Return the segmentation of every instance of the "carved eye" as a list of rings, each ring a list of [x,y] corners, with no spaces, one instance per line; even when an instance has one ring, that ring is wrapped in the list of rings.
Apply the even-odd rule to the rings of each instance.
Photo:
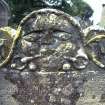
[[[70,33],[62,32],[58,31],[59,32],[55,31],[57,32],[54,32],[53,36],[56,38],[60,39],[61,40],[65,41],[70,39],[72,35]]]

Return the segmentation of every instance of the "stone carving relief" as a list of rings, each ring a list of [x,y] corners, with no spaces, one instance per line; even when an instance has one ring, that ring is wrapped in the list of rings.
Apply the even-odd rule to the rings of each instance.
[[[19,27],[21,27],[21,30],[20,28],[16,31],[12,29],[4,29],[1,28],[1,30],[4,34],[1,36],[5,37],[6,36],[6,42],[2,39],[0,40],[4,41],[4,43],[8,43],[9,40],[11,42],[10,43],[6,45],[4,44],[5,47],[8,53],[1,57],[1,67],[4,59],[4,64],[9,61],[10,56],[12,56],[13,48],[17,45],[13,43],[16,43],[16,41],[19,45],[19,49],[21,53],[20,55],[16,54],[11,61],[11,68],[20,69],[20,70],[25,68],[32,69],[40,71],[53,71],[64,70],[69,69],[67,70],[83,69],[88,65],[89,59],[96,63],[99,67],[104,68],[104,64],[103,64],[97,59],[98,55],[94,53],[104,53],[104,51],[101,51],[103,48],[96,47],[100,49],[99,52],[95,51],[96,50],[92,51],[94,44],[96,45],[102,39],[104,39],[104,34],[105,30],[99,30],[91,29],[91,27],[88,28],[84,30],[81,30],[80,26],[74,18],[63,12],[52,9],[41,9],[43,10],[35,11],[33,12],[24,18],[20,23]],[[12,32],[5,34],[5,30],[7,31],[10,30]],[[18,41],[17,42],[18,36],[19,37],[20,37]],[[20,68],[18,62],[18,60],[20,63]],[[9,36],[6,34],[12,34]],[[8,61],[5,62],[6,58]],[[100,46],[100,45],[101,44],[97,45]],[[16,37],[17,37],[17,38],[13,38]],[[96,41],[99,40],[98,42]]]
[[[83,96],[84,94],[83,84],[87,81],[91,67],[100,69],[104,69],[105,66],[104,61],[104,55],[105,51],[104,46],[105,30],[103,29],[98,30],[92,27],[88,27],[87,29],[82,30],[78,22],[74,18],[67,14],[61,11],[53,9],[43,9],[36,11],[34,11],[24,18],[20,23],[17,30],[12,29],[8,27],[0,28],[2,36],[0,46],[1,47],[0,52],[0,62],[1,70],[5,70],[7,73],[7,79],[11,80],[13,83],[17,85],[18,89],[14,96],[20,102],[24,105],[75,105],[79,98]]]

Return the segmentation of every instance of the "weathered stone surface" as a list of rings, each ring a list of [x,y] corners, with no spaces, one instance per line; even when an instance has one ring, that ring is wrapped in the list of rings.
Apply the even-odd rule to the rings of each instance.
[[[101,72],[98,72],[98,74],[96,73],[95,77],[93,74],[93,77],[87,81],[84,85],[84,95],[81,97],[79,99],[77,103],[77,105],[91,105],[89,104],[94,105],[105,105],[105,95],[104,97],[105,91],[105,73],[102,73],[105,71]]]
[[[16,105],[105,105],[105,88],[104,90],[105,84],[105,75],[104,68],[99,68],[96,64],[92,62],[92,58],[90,58],[85,50],[85,46],[84,36],[81,29],[77,22],[71,17],[67,14],[63,13],[63,12],[51,9],[43,9],[41,10],[32,12],[32,13],[23,19],[25,20],[21,22],[22,28],[22,36],[18,41],[11,59],[8,64],[0,69],[4,71],[6,79],[8,80],[16,86],[16,90],[12,90],[9,94],[13,98],[9,100],[15,99]],[[97,49],[96,52],[97,55]],[[6,90],[8,89],[3,89]]]
[[[35,105],[33,104],[42,105],[75,105],[77,100],[79,99],[80,95],[81,93],[82,95],[82,88],[85,80],[81,77],[79,75],[75,77],[73,77],[71,73],[51,73],[45,72],[40,73],[26,72],[21,72],[23,73],[19,74],[19,78],[17,79],[13,78],[11,79],[9,79],[13,81],[11,82],[17,84],[18,90],[19,91],[15,93],[14,97],[20,102],[24,105],[24,104],[29,105]],[[10,78],[12,77],[11,73],[10,75]]]
[[[16,101],[12,96],[17,90],[17,89],[16,85],[14,85],[9,81],[5,79],[5,77],[6,73],[4,72],[5,70],[1,71],[0,72],[0,105],[19,105],[18,101],[17,103]]]

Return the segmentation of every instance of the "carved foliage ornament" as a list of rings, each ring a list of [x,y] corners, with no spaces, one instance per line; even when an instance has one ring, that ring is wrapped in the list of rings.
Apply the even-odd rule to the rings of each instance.
[[[52,71],[73,70],[84,69],[88,65],[89,61],[90,60],[94,62],[97,65],[102,68],[104,68],[105,66],[103,57],[105,53],[104,50],[104,46],[103,46],[105,42],[99,42],[105,39],[105,30],[97,30],[93,29],[90,27],[84,30],[81,30],[81,28],[79,24],[74,18],[67,14],[61,11],[54,9],[40,9],[42,10],[34,11],[28,15],[24,18],[22,20],[19,25],[17,29],[15,30],[9,27],[6,27],[0,28],[1,35],[0,42],[0,67],[4,66],[5,64],[9,64],[12,69],[23,70],[27,69],[29,70],[48,71]],[[17,43],[19,45],[16,50],[16,48]]]

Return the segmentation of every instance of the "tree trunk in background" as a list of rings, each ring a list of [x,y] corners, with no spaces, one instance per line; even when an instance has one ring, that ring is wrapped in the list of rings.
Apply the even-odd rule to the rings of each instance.
[[[10,17],[10,12],[8,4],[3,0],[0,0],[0,28],[2,26],[6,26],[8,24],[8,20]]]

